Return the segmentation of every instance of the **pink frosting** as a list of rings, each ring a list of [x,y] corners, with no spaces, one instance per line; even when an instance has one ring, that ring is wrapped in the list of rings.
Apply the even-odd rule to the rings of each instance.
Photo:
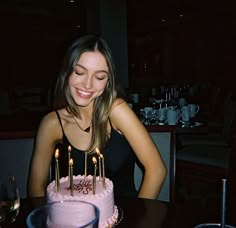
[[[98,207],[100,211],[99,228],[103,228],[113,224],[117,221],[118,217],[118,209],[114,204],[113,183],[107,177],[105,180],[105,189],[103,183],[99,181],[99,177],[96,178],[96,190],[94,195],[93,192],[93,177],[90,175],[86,177],[79,175],[73,177],[73,186],[74,184],[73,196],[71,196],[68,177],[60,178],[60,192],[56,191],[55,181],[50,183],[47,188],[47,199],[49,203],[51,202],[67,200],[80,200],[92,203]],[[61,214],[57,212],[56,216],[54,215],[52,217],[56,219],[61,218],[66,219],[68,213],[71,222],[71,216],[75,213],[79,214],[74,209],[66,208],[60,212]],[[72,216],[74,218],[78,218],[78,216]]]

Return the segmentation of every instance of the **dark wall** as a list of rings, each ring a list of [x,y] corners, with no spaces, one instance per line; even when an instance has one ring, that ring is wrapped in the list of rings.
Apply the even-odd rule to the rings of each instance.
[[[69,1],[41,0],[14,0],[12,1],[1,1],[0,6],[0,15],[1,37],[0,47],[1,73],[1,87],[27,86],[34,87],[51,86],[56,78],[64,54],[70,42],[76,37],[85,31],[85,6],[84,1],[70,3]]]
[[[128,3],[128,22],[129,54],[129,68],[132,75],[133,83],[130,85],[136,87],[144,86],[151,87],[163,82],[178,83],[194,83],[198,82],[203,83],[214,83],[218,85],[229,86],[231,87],[236,73],[235,59],[236,47],[235,41],[236,35],[236,26],[235,7],[232,1],[224,1],[214,0],[204,1],[170,0],[168,1],[154,0],[140,1],[129,0]]]

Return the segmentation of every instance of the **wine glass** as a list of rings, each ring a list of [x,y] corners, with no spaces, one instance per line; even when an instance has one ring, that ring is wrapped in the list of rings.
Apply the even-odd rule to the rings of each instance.
[[[16,183],[16,181],[14,176],[6,176],[8,177],[1,178],[0,181],[0,224],[6,224],[14,222],[19,212],[20,204],[20,199]]]
[[[145,108],[140,110],[141,120],[144,125],[150,125],[150,118],[151,120],[153,110],[152,107],[145,107]]]

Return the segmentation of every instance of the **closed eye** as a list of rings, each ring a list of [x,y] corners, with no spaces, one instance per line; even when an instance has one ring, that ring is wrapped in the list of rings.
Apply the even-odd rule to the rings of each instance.
[[[85,73],[83,72],[74,71],[75,74],[78,75],[83,75]]]
[[[103,80],[107,78],[106,76],[102,77],[97,76],[96,79],[101,80]]]
[[[95,74],[95,78],[99,80],[102,80],[107,79],[108,75],[103,73],[104,72],[99,72]]]

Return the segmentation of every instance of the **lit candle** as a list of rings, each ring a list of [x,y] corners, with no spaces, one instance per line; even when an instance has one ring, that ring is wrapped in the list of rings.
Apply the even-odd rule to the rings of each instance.
[[[97,159],[94,157],[92,157],[92,160],[94,164],[94,168],[93,183],[93,194],[97,193],[96,192],[96,175],[97,163]]]
[[[68,164],[69,164],[69,162],[71,158],[71,147],[69,144],[68,149]],[[70,171],[70,166],[68,165],[68,177],[71,175],[69,175]],[[70,180],[69,179],[69,181],[70,181]]]
[[[99,170],[99,180],[100,182],[102,178],[101,171],[101,157],[100,156],[101,154],[98,148],[95,149],[98,156],[99,162],[98,166]]]
[[[86,180],[87,174],[87,152],[83,152],[85,153],[84,157],[85,155],[84,164],[84,176]]]
[[[56,189],[58,193],[60,190],[60,179],[59,168],[59,164],[58,160],[59,156],[59,149],[57,148],[55,152],[55,177]]]
[[[68,149],[68,161],[70,161],[71,155],[71,146],[69,144]]]
[[[104,188],[106,188],[105,181],[105,168],[104,161],[104,157],[101,153],[100,156],[102,163],[102,179]]]
[[[70,192],[72,197],[73,195],[73,159],[70,159],[69,164],[70,171],[69,173],[70,175],[69,174],[70,182]]]

